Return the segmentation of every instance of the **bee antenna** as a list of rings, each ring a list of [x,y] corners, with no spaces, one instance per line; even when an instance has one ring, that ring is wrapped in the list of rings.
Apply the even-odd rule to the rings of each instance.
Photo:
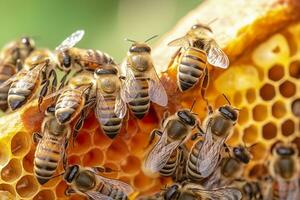
[[[192,105],[190,109],[190,111],[191,113],[193,109],[196,102],[196,98],[194,98]]]
[[[63,172],[59,174],[51,177],[51,179],[61,176],[66,172]]]
[[[218,17],[217,17],[215,18],[214,18],[207,23],[207,25],[210,25],[214,23],[214,22],[218,20]]]
[[[157,35],[155,35],[151,37],[144,41],[146,43],[151,40],[159,36]]]
[[[129,42],[136,43],[136,41],[128,38],[125,38],[124,40]]]
[[[222,95],[228,103],[230,106],[231,104],[231,103],[227,97],[223,92]]]

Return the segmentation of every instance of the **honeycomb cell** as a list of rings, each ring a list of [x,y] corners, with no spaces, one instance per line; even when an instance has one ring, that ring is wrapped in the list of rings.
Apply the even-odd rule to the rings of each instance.
[[[38,183],[34,177],[30,175],[25,175],[17,182],[16,187],[17,193],[23,198],[29,198],[31,197],[37,192],[38,188]]]
[[[288,136],[292,135],[295,131],[295,122],[294,124],[293,120],[289,119],[285,121],[281,124],[281,131],[284,136]]]
[[[73,149],[73,144],[69,145],[70,148],[68,149],[72,152],[77,153],[82,153],[87,151],[92,145],[91,137],[89,133],[89,132],[84,131],[80,131],[77,137]]]
[[[260,105],[260,104],[256,106],[255,106],[252,111],[253,117],[254,120],[257,121],[262,121],[266,119],[267,117],[267,107],[264,105]]]
[[[290,76],[295,78],[298,79],[300,78],[300,61],[298,60],[296,61],[292,61],[294,62],[290,63],[289,68],[289,72]]]
[[[284,67],[281,65],[277,65],[279,64],[275,65],[271,68],[269,69],[268,74],[269,79],[274,81],[278,81],[283,78],[284,74]]]
[[[239,105],[241,104],[243,99],[243,94],[242,96],[241,92],[237,92],[234,94],[233,101],[234,105],[238,106]]]
[[[106,152],[106,156],[107,160],[109,160],[113,162],[119,162],[126,158],[129,154],[129,151],[128,146],[122,139],[118,138],[117,139],[113,141],[113,142],[107,150]]]
[[[243,125],[248,122],[249,118],[249,113],[247,108],[245,107],[241,109],[239,113],[238,124]]]
[[[53,191],[49,190],[43,190],[39,192],[33,199],[34,200],[55,200],[55,193],[54,195]]]
[[[147,146],[148,145],[148,141],[149,135],[150,133],[139,132],[132,138],[131,143],[131,149],[132,154],[140,156],[144,154],[145,153],[144,150]]]
[[[109,139],[108,137],[103,134],[100,128],[99,128],[94,132],[93,139],[94,145],[101,149],[105,149],[109,147],[111,144],[113,140]]]
[[[285,115],[287,111],[285,105],[282,101],[276,101],[272,106],[272,115],[277,118],[281,118]]]
[[[297,99],[296,99],[292,102],[292,106],[290,107],[292,107],[292,111],[294,115],[300,117],[300,98]]]
[[[268,83],[264,85],[263,85],[261,89],[260,90],[260,95],[262,98],[263,99],[267,101],[272,100],[275,96],[276,93],[275,90],[274,86]]]
[[[6,165],[9,160],[10,154],[9,148],[7,148],[7,144],[3,143],[5,142],[0,142],[0,147],[1,145],[0,152],[0,167],[2,167]]]
[[[34,147],[30,149],[30,150],[23,159],[23,166],[24,170],[30,173],[34,172],[33,171],[33,166],[34,158],[35,150],[36,148]]]
[[[93,148],[95,149],[92,149],[85,154],[84,153],[83,161],[82,159],[83,166],[98,166],[102,165],[102,164],[104,160],[104,155],[103,151],[97,148]]]
[[[267,152],[267,148],[263,142],[260,142],[256,144],[251,150],[251,152],[253,156],[253,160],[255,161],[260,160],[265,158]]]
[[[288,81],[283,82],[279,87],[279,90],[282,96],[288,98],[293,96],[296,92],[296,88],[295,84],[287,80]]]
[[[126,160],[121,163],[121,169],[122,169],[124,173],[129,174],[133,174],[139,172],[139,171],[141,167],[141,163],[140,159],[134,156],[128,156]]]
[[[76,155],[72,155],[68,157],[68,163],[71,164],[81,164],[81,157]]]
[[[23,156],[29,151],[31,142],[31,139],[27,133],[23,132],[19,132],[12,138],[11,145],[11,151],[14,156]]]
[[[262,130],[262,134],[264,139],[269,140],[270,140],[276,137],[277,135],[277,129],[276,125],[272,122],[270,122],[268,123],[264,125],[263,124]]]
[[[264,177],[268,174],[268,170],[266,166],[267,165],[261,164],[257,164],[253,166],[249,171],[249,177],[252,178],[257,177],[255,178],[260,178]]]
[[[144,190],[148,188],[154,183],[154,179],[149,177],[150,176],[147,176],[141,171],[138,175],[134,177],[133,184],[134,187],[140,190]]]
[[[248,127],[244,129],[243,140],[246,143],[252,144],[257,141],[258,137],[258,130],[256,126],[255,125],[252,125],[248,126]]]
[[[86,119],[85,118],[85,122],[82,128],[82,130],[85,130],[91,132],[91,131],[96,129],[97,127],[98,129],[99,123],[97,119],[94,115],[94,112],[90,112]]]
[[[1,171],[1,179],[7,182],[11,182],[17,179],[21,176],[22,170],[22,166],[19,160],[17,159],[12,159]]]
[[[253,103],[256,99],[256,90],[253,88],[251,88],[247,90],[246,93],[246,98],[248,102],[249,103]]]
[[[237,145],[235,144],[239,143],[239,138],[240,140],[239,136],[240,136],[239,132],[237,128],[235,128],[229,138],[226,142],[227,143],[230,145]]]
[[[292,142],[297,146],[299,153],[300,151],[300,137],[296,137]],[[300,156],[300,154],[297,155]]]
[[[13,186],[8,184],[3,183],[1,184],[0,185],[0,191],[5,191],[9,193],[10,194],[5,194],[9,196],[12,195],[14,198],[16,195],[15,190]]]
[[[63,179],[62,182],[61,180],[57,186],[56,187],[56,191],[55,189],[56,195],[58,198],[66,197],[65,194],[65,190],[67,189],[67,185]]]

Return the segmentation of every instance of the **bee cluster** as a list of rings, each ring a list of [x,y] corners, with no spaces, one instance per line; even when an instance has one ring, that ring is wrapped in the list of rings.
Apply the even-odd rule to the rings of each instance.
[[[60,44],[53,52],[46,49],[36,49],[33,40],[29,38],[22,38],[6,46],[1,54],[0,97],[0,108],[4,111],[16,111],[34,99],[37,99],[39,108],[42,112],[44,103],[46,101],[45,117],[42,123],[40,132],[32,133],[33,141],[37,144],[33,161],[35,179],[42,185],[61,175],[68,187],[65,191],[65,195],[79,194],[90,199],[128,199],[133,190],[130,185],[122,181],[105,177],[105,173],[114,172],[110,167],[72,165],[68,163],[67,150],[75,141],[89,113],[94,112],[102,130],[108,138],[113,139],[118,136],[122,126],[126,127],[129,116],[139,119],[145,118],[150,109],[151,102],[167,109],[168,95],[154,67],[151,57],[151,49],[146,43],[156,36],[150,38],[144,42],[129,41],[133,42],[124,61],[120,67],[109,54],[96,50],[80,49],[74,46],[83,38],[84,32],[80,30],[73,33]],[[266,165],[270,173],[255,180],[242,178],[243,170],[252,158],[250,150],[255,144],[248,147],[244,144],[230,146],[226,144],[238,120],[239,109],[233,107],[224,94],[228,104],[221,106],[214,111],[205,96],[209,83],[209,65],[225,69],[229,66],[229,60],[213,38],[212,31],[208,25],[196,24],[184,37],[171,41],[168,45],[180,47],[170,61],[170,66],[177,66],[177,87],[180,92],[185,92],[196,86],[200,87],[199,94],[207,103],[208,114],[202,124],[193,109],[179,108],[173,115],[166,111],[161,122],[161,129],[155,129],[149,134],[151,147],[144,161],[144,170],[150,174],[158,173],[164,177],[171,177],[175,183],[152,195],[136,197],[140,199],[163,199],[167,200],[204,199],[295,199],[299,198],[298,164],[298,149],[290,143],[278,143],[273,147],[272,158]],[[58,84],[57,70],[63,71],[64,75]],[[56,173],[61,162],[64,170],[60,175]],[[195,141],[191,149],[185,144],[190,140]],[[153,144],[156,136],[160,138]]]

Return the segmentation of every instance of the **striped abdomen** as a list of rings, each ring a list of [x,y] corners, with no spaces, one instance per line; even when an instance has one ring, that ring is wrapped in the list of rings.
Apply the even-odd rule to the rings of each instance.
[[[105,184],[101,183],[99,183],[99,187],[98,185],[97,191],[102,194],[112,198],[112,199],[117,200],[128,200],[128,198],[126,194],[124,192],[117,188],[110,185]]]
[[[95,50],[90,49],[85,51],[85,54],[82,55],[82,59],[78,61],[85,69],[94,71],[95,70],[100,67],[104,65],[111,64],[116,64],[111,56],[106,53],[96,50]]]
[[[186,173],[189,179],[190,178],[192,180],[199,181],[203,179],[203,177],[198,173],[197,168],[197,161],[198,155],[201,149],[203,142],[204,141],[197,141],[199,142],[195,143],[190,152],[187,163],[186,169]]]
[[[0,85],[6,81],[13,76],[16,72],[16,70],[14,66],[9,64],[8,65],[4,64],[2,65],[0,65]],[[6,111],[8,107],[7,99],[8,97],[8,92],[11,84],[9,84],[2,87],[0,87],[0,108],[2,111]]]
[[[106,123],[101,123],[101,125],[102,129],[107,136],[112,139],[115,138],[120,131],[122,124],[122,119],[117,117],[115,114],[114,109],[115,109],[116,97],[113,95],[103,95],[105,100],[106,104],[107,107],[101,107],[101,105],[100,104],[101,114],[101,121],[103,121]]]
[[[31,100],[31,99],[34,95],[40,84],[40,76],[38,67],[35,68],[29,71],[23,70],[25,71],[20,71],[16,78],[16,80],[12,82],[12,83],[8,92],[8,103],[11,109],[15,110],[21,107],[29,101]]]
[[[173,151],[169,159],[164,167],[159,171],[161,176],[171,176],[175,173],[179,163],[180,155],[180,151],[181,150],[177,149]]]
[[[179,63],[177,76],[178,86],[181,91],[184,91],[193,87],[197,84],[199,80],[203,77],[204,73],[204,69],[206,68],[207,62],[206,54],[204,51],[194,48],[189,48],[183,53],[179,59]]]
[[[69,88],[69,89],[64,90],[58,99],[55,108],[55,114],[57,121],[61,124],[66,124],[72,121],[79,114],[85,103],[85,99],[83,94],[81,90],[77,89],[73,89]]]
[[[62,136],[58,136],[47,132],[43,137],[40,142],[39,142],[35,153],[34,164],[34,172],[36,177],[40,184],[43,184],[49,181],[52,177],[56,170],[60,160],[62,159],[63,153],[62,146],[63,148],[63,138]]]
[[[142,76],[140,77],[136,75],[136,85],[140,87],[138,89],[137,87],[136,95],[135,99],[129,102],[129,107],[132,112],[137,118],[141,119],[148,113],[150,106],[150,101],[148,89],[149,89],[148,80]]]

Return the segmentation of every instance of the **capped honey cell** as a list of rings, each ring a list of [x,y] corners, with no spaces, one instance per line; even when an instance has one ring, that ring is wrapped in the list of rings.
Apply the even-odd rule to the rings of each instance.
[[[269,69],[268,74],[269,79],[274,81],[278,81],[284,77],[284,67],[282,65],[276,64],[278,65],[275,65],[271,68]]]

